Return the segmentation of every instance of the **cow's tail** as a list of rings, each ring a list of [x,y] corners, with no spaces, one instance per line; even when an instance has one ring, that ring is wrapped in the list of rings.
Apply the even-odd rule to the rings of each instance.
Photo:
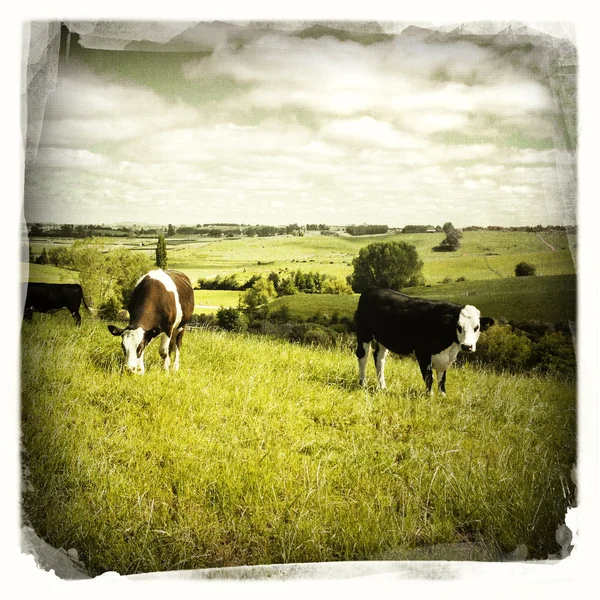
[[[98,315],[98,309],[93,308],[89,306],[88,305],[85,299],[85,296],[82,288],[82,292],[81,296],[83,304],[85,308],[90,316],[95,317]]]

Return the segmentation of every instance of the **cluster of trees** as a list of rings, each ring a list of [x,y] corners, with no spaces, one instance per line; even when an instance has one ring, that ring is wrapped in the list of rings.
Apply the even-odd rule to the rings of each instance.
[[[307,224],[306,226],[306,230],[309,231],[329,231],[330,227],[324,224]]]
[[[218,275],[214,279],[200,278],[197,282],[198,289],[248,291],[254,289],[264,290],[271,287],[265,285],[262,279],[272,284],[273,292],[268,295],[269,299],[279,296],[292,295],[297,293],[320,294],[335,294],[352,293],[351,288],[343,279],[317,272],[305,272],[298,270],[290,272],[285,271],[278,272],[272,271],[267,276],[259,275],[254,275],[244,282],[240,284],[235,275],[222,276]]]
[[[52,248],[45,253],[49,264],[79,271],[79,281],[83,288],[86,299],[91,306],[100,310],[100,314],[109,318],[115,318],[117,311],[127,304],[137,281],[145,273],[153,267],[152,261],[147,255],[121,248],[106,252],[103,245],[98,239],[86,238],[82,240],[75,240],[72,246]],[[40,256],[45,255],[43,250]]]
[[[368,235],[387,234],[390,228],[386,225],[368,225],[364,224],[362,225],[352,225],[346,227],[346,232],[353,236]]]
[[[440,243],[439,245],[434,247],[432,250],[436,252],[447,252],[456,251],[460,246],[460,240],[463,236],[462,232],[456,229],[451,222],[446,222],[442,228],[446,236]]]
[[[437,232],[441,232],[442,228],[439,225],[434,227],[433,225],[407,225],[402,228],[401,233],[405,234],[418,233],[426,233],[434,231]]]

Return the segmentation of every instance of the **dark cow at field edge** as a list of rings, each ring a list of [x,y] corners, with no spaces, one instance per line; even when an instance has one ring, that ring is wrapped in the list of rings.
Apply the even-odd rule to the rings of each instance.
[[[415,354],[428,392],[432,395],[433,369],[437,372],[439,392],[445,395],[446,370],[456,359],[459,351],[474,352],[480,333],[495,323],[492,318],[480,316],[480,311],[473,306],[412,297],[389,289],[368,288],[360,297],[355,317],[357,344],[356,354],[359,365],[359,383],[364,386],[366,379],[366,366],[372,339],[376,342],[374,354],[378,382],[381,388],[385,388],[384,366],[388,351],[401,355]]]
[[[143,374],[145,370],[144,363],[144,350],[153,338],[162,335],[159,352],[163,361],[163,368],[168,371],[170,366],[170,354],[175,353],[173,369],[178,371],[181,344],[186,325],[192,316],[194,305],[194,296],[191,282],[186,275],[177,271],[157,269],[149,272],[138,280],[128,305],[128,310],[130,317],[129,325],[123,329],[111,325],[107,326],[111,334],[122,338],[121,345],[125,355],[127,369],[132,372]]]
[[[84,297],[82,288],[80,284],[58,283],[46,283],[30,282],[27,287],[24,309],[24,318],[31,321],[34,311],[47,313],[65,308],[70,312],[78,326],[81,324],[80,306],[82,302],[89,313],[92,314],[92,309],[88,307]]]

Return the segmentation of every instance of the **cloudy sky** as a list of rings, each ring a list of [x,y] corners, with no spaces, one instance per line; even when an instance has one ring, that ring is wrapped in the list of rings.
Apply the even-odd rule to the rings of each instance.
[[[55,90],[48,99],[36,159],[25,171],[25,215],[28,222],[192,224],[222,222],[278,224],[293,223],[384,223],[394,227],[407,224],[504,225],[567,224],[575,223],[574,189],[564,183],[574,176],[575,158],[570,131],[574,97],[555,67],[556,54],[543,44],[509,46],[504,42],[474,43],[469,36],[427,39],[409,23],[347,24],[350,35],[296,35],[311,24],[290,22],[265,24],[121,23],[71,23],[71,29],[81,34],[80,40],[72,38],[68,61],[61,64]],[[466,25],[463,33],[499,30],[509,24]],[[555,36],[565,32],[556,24],[549,29]]]

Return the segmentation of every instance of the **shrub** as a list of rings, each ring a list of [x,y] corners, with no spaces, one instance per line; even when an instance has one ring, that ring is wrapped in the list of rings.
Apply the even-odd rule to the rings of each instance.
[[[533,358],[535,362],[541,370],[548,372],[570,376],[574,375],[576,371],[576,357],[573,342],[561,332],[548,332],[533,347]]]
[[[326,347],[334,345],[336,340],[336,333],[321,325],[313,323],[302,323],[293,326],[288,335],[290,341],[308,345],[322,346]]]
[[[217,325],[223,329],[230,331],[236,331],[240,332],[248,330],[248,318],[240,310],[233,307],[222,307],[217,310],[216,317]]]
[[[515,276],[519,277],[524,276],[536,276],[536,267],[528,263],[523,261],[516,265],[515,270]]]
[[[111,295],[100,307],[100,314],[102,319],[111,321],[115,321],[119,320],[120,314],[122,310],[121,304],[115,295]]]
[[[532,342],[526,335],[508,325],[497,324],[482,334],[477,345],[477,350],[474,360],[490,364],[501,370],[517,371],[524,368],[532,359]]]

